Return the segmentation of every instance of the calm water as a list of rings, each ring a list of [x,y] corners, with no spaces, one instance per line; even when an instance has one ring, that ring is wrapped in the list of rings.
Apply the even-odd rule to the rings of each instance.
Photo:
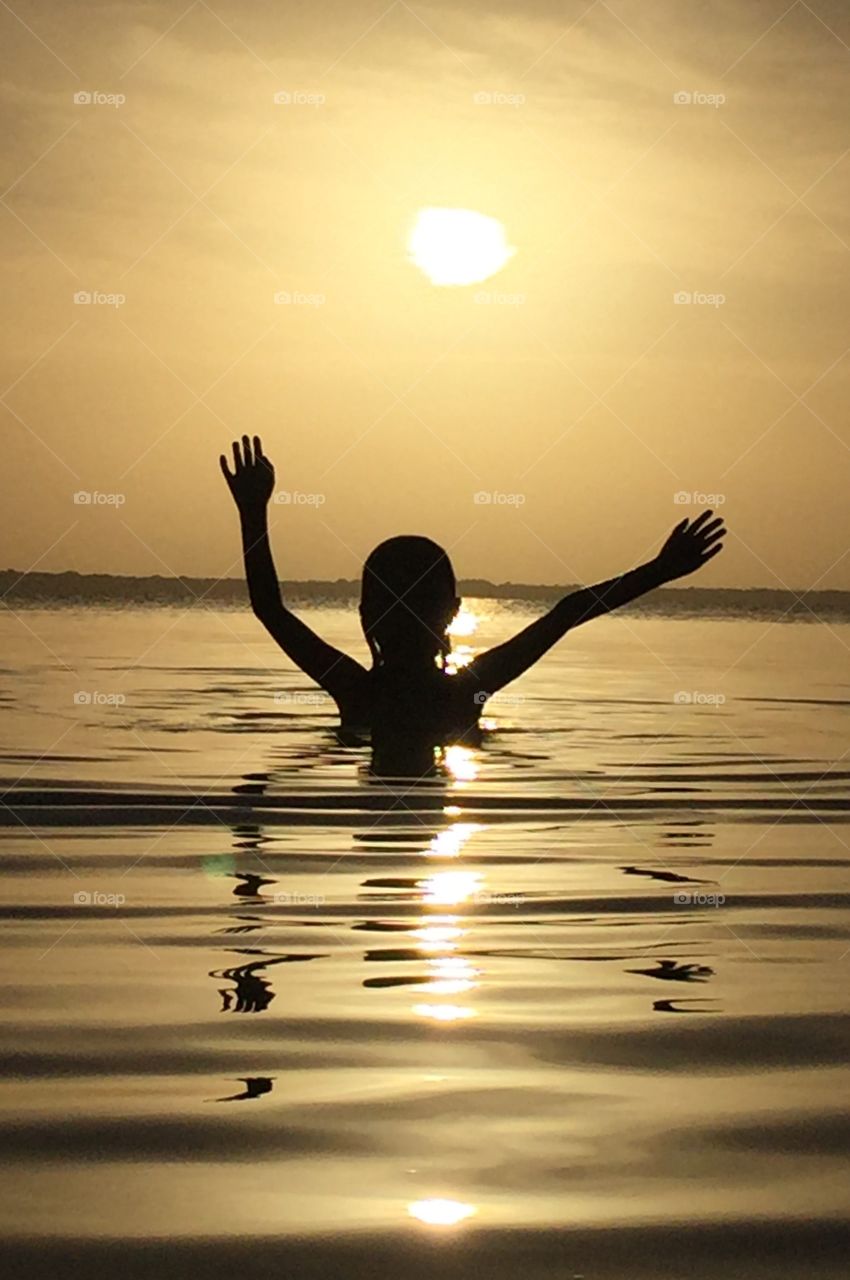
[[[287,666],[247,612],[62,609],[1,617],[4,950],[0,1210],[10,1276],[455,1277],[839,1277],[848,1273],[848,880],[850,625],[611,618],[586,626],[488,708],[492,727],[483,750],[450,752],[441,781],[395,785],[369,777],[367,752],[336,744],[331,705]],[[480,625],[461,642],[477,648],[503,638],[523,620],[505,604],[471,601]],[[354,612],[306,610],[332,640],[363,656]]]

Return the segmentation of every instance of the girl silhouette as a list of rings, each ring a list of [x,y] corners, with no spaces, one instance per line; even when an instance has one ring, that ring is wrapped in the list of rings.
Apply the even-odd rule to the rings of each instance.
[[[382,773],[432,772],[435,748],[462,741],[475,741],[482,708],[490,696],[526,671],[572,628],[630,602],[654,588],[695,571],[720,551],[726,530],[710,510],[676,525],[655,559],[604,583],[574,591],[507,641],[483,653],[455,673],[447,670],[448,629],[460,606],[454,571],[446,551],[426,537],[406,535],[390,538],[371,551],[362,571],[360,619],[372,658],[371,670],[327,643],[284,605],[268,539],[267,507],[276,483],[273,466],[264,454],[260,437],[233,443],[233,470],[222,454],[220,465],[239,511],[247,582],[253,611],[288,657],[336,701],[343,729],[370,731],[375,769]]]

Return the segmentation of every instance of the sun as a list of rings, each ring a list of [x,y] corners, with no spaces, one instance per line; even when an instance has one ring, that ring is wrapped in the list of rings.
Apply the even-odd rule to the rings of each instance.
[[[420,210],[408,241],[409,256],[435,286],[465,286],[485,280],[500,270],[516,252],[508,243],[504,226],[496,219],[468,209],[431,207]]]

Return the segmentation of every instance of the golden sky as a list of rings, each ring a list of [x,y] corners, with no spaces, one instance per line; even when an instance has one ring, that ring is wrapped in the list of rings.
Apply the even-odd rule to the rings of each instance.
[[[411,3],[81,3],[20,0],[0,9],[5,148],[0,215],[4,469],[0,568],[232,576],[241,573],[237,525],[216,457],[236,434],[260,432],[277,468],[279,489],[306,498],[271,508],[281,577],[356,577],[370,547],[395,532],[423,532],[447,546],[461,576],[548,583],[602,579],[648,557],[672,524],[718,493],[732,531],[725,553],[698,578],[699,584],[850,588],[848,358],[850,8],[836,0],[757,2]],[[430,206],[471,209],[501,221],[515,256],[483,285],[436,287],[408,259],[406,240],[419,210]],[[75,492],[120,495],[122,502],[74,503]]]

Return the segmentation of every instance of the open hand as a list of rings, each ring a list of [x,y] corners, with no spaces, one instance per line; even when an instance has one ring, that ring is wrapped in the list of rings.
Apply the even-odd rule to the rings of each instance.
[[[685,519],[675,526],[658,555],[656,561],[666,581],[687,575],[695,571],[721,551],[723,539],[727,532],[720,517],[711,518],[713,514],[712,510],[707,510],[694,520]]]
[[[240,513],[245,513],[264,510],[274,490],[275,476],[273,465],[263,453],[261,438],[253,436],[253,444],[246,434],[242,439],[241,447],[237,440],[232,445],[234,468],[232,473],[223,454],[220,458],[220,466]]]

